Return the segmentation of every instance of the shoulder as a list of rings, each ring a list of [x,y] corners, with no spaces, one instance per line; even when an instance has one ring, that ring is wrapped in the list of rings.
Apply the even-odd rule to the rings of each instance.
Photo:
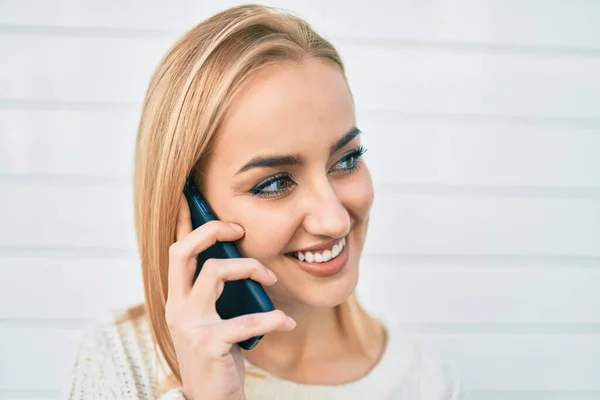
[[[90,397],[92,393],[104,393],[117,389],[123,393],[131,394],[131,398],[153,398],[153,393],[156,388],[156,379],[160,372],[161,361],[155,348],[149,324],[144,313],[131,314],[126,310],[118,309],[109,311],[97,317],[84,328],[79,339],[65,390],[70,392],[69,398],[81,398],[75,396],[76,393]]]
[[[390,333],[390,346],[398,363],[403,364],[400,368],[401,374],[398,387],[391,399],[447,400],[457,400],[461,399],[460,381],[456,370],[440,360],[427,353],[418,341],[400,330],[397,329]]]
[[[150,329],[146,316],[142,313],[130,314],[128,310],[122,309],[110,310],[91,321],[83,330],[79,347],[90,347],[110,351],[113,356],[123,356],[128,357],[130,361],[141,359],[150,351],[154,350],[152,335]]]
[[[416,379],[414,384],[419,393],[419,399],[426,400],[456,400],[460,399],[459,382],[457,375],[448,365],[442,363],[432,357],[423,356],[421,363],[416,369]]]

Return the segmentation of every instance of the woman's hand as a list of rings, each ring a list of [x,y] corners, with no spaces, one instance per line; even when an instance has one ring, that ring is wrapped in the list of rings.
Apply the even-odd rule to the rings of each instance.
[[[182,194],[177,226],[176,241],[169,250],[168,294],[165,317],[171,333],[180,368],[184,393],[187,400],[219,400],[244,399],[244,362],[236,343],[257,336],[276,330],[286,331],[295,328],[295,322],[279,310],[264,313],[250,314],[223,321],[217,313],[215,304],[223,290],[225,281],[249,278],[267,286],[276,283],[276,276],[257,260],[245,258],[237,259],[210,259],[206,261],[197,279],[193,282],[197,255],[218,241],[235,241],[244,236],[241,226],[220,221],[211,221],[192,231],[190,211],[186,199]]]

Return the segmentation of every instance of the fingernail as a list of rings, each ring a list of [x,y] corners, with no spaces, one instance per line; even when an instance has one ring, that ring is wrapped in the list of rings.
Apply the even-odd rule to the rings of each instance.
[[[240,225],[233,223],[229,223],[229,224],[232,228],[233,229],[239,232],[244,232],[244,230]]]
[[[275,281],[277,281],[277,278],[273,271],[268,268],[266,268],[268,275]]]
[[[285,324],[286,328],[290,329],[290,330],[295,328],[296,327],[296,323],[291,317],[287,316]]]

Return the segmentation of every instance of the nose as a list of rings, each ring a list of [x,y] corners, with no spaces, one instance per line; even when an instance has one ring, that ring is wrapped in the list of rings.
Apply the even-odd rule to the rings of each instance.
[[[311,188],[310,195],[307,197],[305,217],[303,222],[304,228],[309,234],[316,236],[325,236],[335,238],[341,238],[346,236],[349,232],[351,223],[349,213],[334,188],[326,178],[323,181]]]

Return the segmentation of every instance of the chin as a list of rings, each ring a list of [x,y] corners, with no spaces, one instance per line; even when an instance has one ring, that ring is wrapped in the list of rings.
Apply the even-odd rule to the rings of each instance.
[[[358,281],[358,252],[353,247],[349,236],[344,239],[343,247],[336,256],[328,261],[316,263],[290,255],[286,255],[284,260],[285,270],[289,272],[282,281],[282,291],[285,286],[285,294],[275,289],[280,293],[273,293],[275,302],[278,298],[288,303],[293,303],[316,308],[331,308],[342,304],[351,296],[355,289]]]
[[[358,273],[352,273],[348,270],[346,274],[333,281],[320,283],[316,282],[312,282],[305,287],[299,295],[303,304],[316,308],[330,308],[338,306],[348,300],[356,288],[358,277]]]

